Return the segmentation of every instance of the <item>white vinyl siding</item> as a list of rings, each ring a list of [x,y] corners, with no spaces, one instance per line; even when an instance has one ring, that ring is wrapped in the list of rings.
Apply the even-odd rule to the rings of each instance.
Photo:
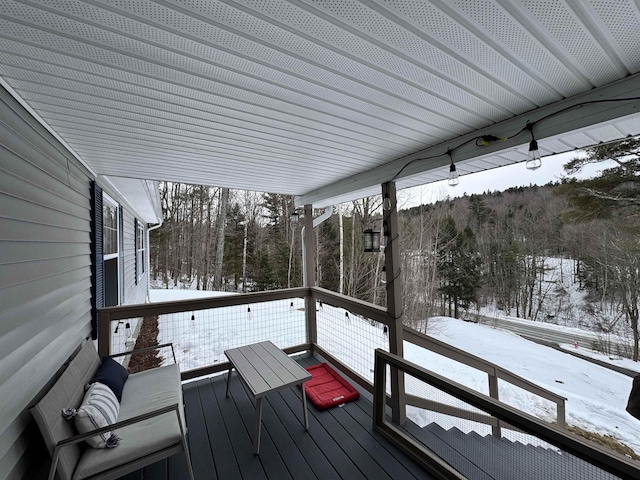
[[[123,243],[124,278],[125,304],[137,304],[146,302],[147,292],[147,281],[146,276],[139,277],[136,283],[136,251],[135,216],[130,210],[124,208],[123,215],[123,224],[124,228]]]

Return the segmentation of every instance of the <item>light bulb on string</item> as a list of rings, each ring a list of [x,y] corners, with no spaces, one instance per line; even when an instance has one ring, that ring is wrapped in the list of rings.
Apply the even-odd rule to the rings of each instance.
[[[533,133],[533,124],[527,122],[526,128],[531,134],[532,139],[529,145],[528,157],[525,166],[527,169],[533,171],[541,167],[541,158],[540,153],[538,148],[538,144]]]
[[[447,152],[450,158],[451,163],[450,164],[450,170],[448,178],[448,184],[450,187],[454,187],[458,185],[459,183],[459,175],[457,171],[456,172],[456,167],[453,161],[452,155],[452,151],[449,149]]]
[[[391,210],[392,204],[390,197],[388,193],[385,193],[383,200],[383,210],[387,211]]]

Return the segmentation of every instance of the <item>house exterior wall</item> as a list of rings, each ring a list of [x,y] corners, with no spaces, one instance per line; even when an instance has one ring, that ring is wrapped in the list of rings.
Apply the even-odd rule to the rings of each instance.
[[[124,267],[124,300],[123,304],[134,304],[145,303],[148,291],[146,269],[144,275],[137,275],[136,266],[136,249],[135,242],[136,238],[135,229],[135,214],[125,208],[123,210],[123,220],[124,234],[123,239],[124,247],[123,251]],[[138,223],[143,221],[137,216]]]
[[[81,342],[91,334],[91,226],[90,172],[79,162],[7,92],[0,87],[0,479],[38,478],[33,466],[41,465],[48,456],[28,409],[35,402],[61,366]],[[144,303],[147,291],[146,276],[135,282],[135,252],[134,213],[125,206],[123,220],[124,303]]]

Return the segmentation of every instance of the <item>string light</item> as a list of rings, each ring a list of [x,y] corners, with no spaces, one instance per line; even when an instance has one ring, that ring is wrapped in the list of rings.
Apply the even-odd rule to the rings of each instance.
[[[450,158],[451,163],[450,164],[450,170],[448,178],[448,184],[450,187],[454,187],[458,185],[459,183],[459,175],[457,171],[456,172],[456,167],[453,161],[452,155],[452,151],[450,148],[447,152]]]
[[[533,133],[533,124],[528,122],[525,128],[530,132],[532,139],[529,146],[528,157],[525,166],[527,169],[532,171],[540,168],[541,164],[541,158],[540,153],[538,148],[538,144]]]
[[[391,210],[392,206],[392,203],[388,193],[385,193],[383,201],[383,209],[387,211]]]
[[[448,155],[451,159],[449,178],[448,182],[451,187],[459,184],[459,177],[452,159],[452,153],[456,150],[469,143],[475,142],[475,145],[479,147],[485,147],[497,142],[504,142],[512,139],[518,136],[524,132],[529,131],[532,139],[529,145],[528,161],[524,164],[528,170],[535,170],[541,166],[541,156],[538,147],[537,141],[533,134],[533,125],[573,109],[582,107],[593,104],[617,102],[622,102],[639,101],[640,97],[630,97],[626,98],[621,98],[602,100],[596,100],[584,102],[566,107],[540,118],[534,122],[527,121],[525,126],[514,134],[507,137],[497,137],[493,135],[484,135],[472,138],[458,145],[453,148],[449,148],[446,152],[426,157],[415,158],[405,163],[389,181],[393,181],[397,179],[405,169],[416,162],[436,159]]]

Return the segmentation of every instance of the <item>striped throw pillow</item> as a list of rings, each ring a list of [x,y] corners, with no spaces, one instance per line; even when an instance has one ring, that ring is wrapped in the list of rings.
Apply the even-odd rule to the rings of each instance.
[[[82,403],[75,416],[75,425],[79,433],[86,433],[96,429],[110,425],[117,421],[120,405],[115,395],[109,387],[101,383],[92,383],[86,392]],[[108,431],[90,438],[86,440],[89,445],[95,448],[113,448],[119,445],[121,438],[113,432]]]

